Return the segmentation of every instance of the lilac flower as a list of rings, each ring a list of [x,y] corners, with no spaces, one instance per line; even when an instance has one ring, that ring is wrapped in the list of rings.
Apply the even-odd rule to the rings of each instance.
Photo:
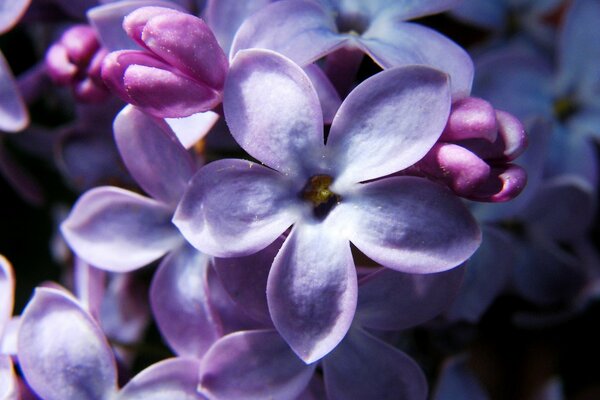
[[[521,44],[513,44],[485,55],[479,60],[476,87],[476,94],[487,99],[496,106],[512,113],[524,121],[541,116],[552,122],[552,142],[550,146],[548,160],[544,167],[546,176],[556,176],[565,173],[572,173],[583,177],[596,187],[597,164],[591,139],[597,138],[599,122],[598,81],[597,66],[600,61],[600,48],[595,16],[600,15],[600,2],[574,0],[568,9],[558,37],[557,58],[555,66],[548,62],[546,57]]]
[[[9,400],[18,399],[18,380],[13,368],[11,357],[14,352],[13,346],[11,340],[15,333],[15,329],[16,319],[11,320],[13,308],[15,283],[12,267],[6,258],[0,255],[0,398]]]
[[[102,67],[102,77],[113,92],[127,102],[142,108],[146,112],[158,117],[183,117],[210,110],[221,103],[221,93],[228,65],[226,57],[209,28],[201,19],[173,9],[161,7],[144,7],[131,12],[123,22],[123,27],[129,36],[145,49],[143,51],[127,50],[110,53],[105,60]]]
[[[356,303],[356,273],[350,250],[350,241],[368,256],[387,267],[407,272],[430,273],[452,268],[467,259],[479,245],[479,229],[468,212],[456,197],[434,183],[415,177],[395,177],[364,183],[408,167],[424,156],[438,139],[446,123],[450,107],[448,77],[439,71],[419,66],[391,69],[367,80],[350,94],[335,117],[325,146],[321,110],[315,91],[301,68],[285,57],[266,50],[248,50],[238,54],[231,67],[225,87],[224,113],[231,132],[241,146],[266,166],[234,159],[216,161],[202,168],[193,178],[172,220],[190,243],[203,252],[220,257],[233,257],[251,254],[267,246],[292,225],[292,230],[274,261],[267,292],[271,316],[278,331],[305,362],[310,363],[327,354],[344,336],[351,323]]]
[[[18,351],[21,368],[28,383],[39,396],[46,400],[76,399],[80,400],[125,399],[156,399],[175,398],[184,400],[203,399],[196,391],[199,361],[185,358],[176,358],[164,360],[142,371],[119,391],[117,387],[117,373],[114,355],[102,331],[96,322],[69,293],[59,289],[45,288],[38,288],[23,313],[21,326],[18,335]]]
[[[139,268],[184,245],[184,240],[170,221],[175,207],[195,169],[194,162],[164,121],[151,118],[129,105],[115,119],[115,139],[124,162],[133,177],[152,198],[148,198],[129,191],[114,187],[99,187],[84,193],[62,225],[61,230],[67,242],[78,256],[93,265],[109,271],[124,272]]]
[[[456,98],[469,95],[473,74],[473,66],[470,58],[464,50],[444,36],[428,28],[405,21],[450,9],[458,1],[446,0],[415,1],[395,3],[383,0],[366,2],[354,1],[329,1],[285,0],[276,2],[263,8],[251,16],[243,23],[235,37],[230,54],[230,59],[240,50],[250,48],[263,48],[276,51],[289,57],[300,65],[305,65],[341,49],[347,51],[340,54],[339,68],[348,63],[359,65],[360,57],[356,57],[356,53],[365,53],[384,69],[402,65],[417,64],[431,66],[446,72],[451,76],[452,93]]]
[[[362,278],[359,282],[358,307],[353,324],[343,341],[321,361],[326,393],[322,398],[332,399],[396,398],[425,399],[427,390],[425,377],[416,363],[404,353],[381,340],[371,330],[382,331],[406,329],[430,319],[443,310],[460,286],[463,270],[458,268],[443,273],[422,275],[412,275],[381,269]],[[307,365],[300,361],[280,335],[268,325],[259,330],[238,332],[225,336],[214,344],[202,360],[199,389],[211,399],[256,399],[265,398],[294,399],[305,389],[318,363]],[[253,315],[262,314],[261,320],[268,320],[269,312],[264,296],[269,266],[268,252],[274,252],[269,247],[265,254],[257,255],[251,266],[238,259],[216,259],[216,268],[225,284],[239,289],[232,293],[234,299],[241,304],[252,304]],[[248,279],[252,279],[253,285],[242,285]],[[253,277],[255,271],[262,279]]]

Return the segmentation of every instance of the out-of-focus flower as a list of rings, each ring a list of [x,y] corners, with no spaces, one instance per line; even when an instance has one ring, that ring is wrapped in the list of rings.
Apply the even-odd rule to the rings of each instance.
[[[417,177],[393,177],[365,183],[409,167],[425,155],[441,135],[450,111],[450,91],[447,75],[427,67],[415,66],[384,71],[364,82],[351,93],[336,114],[325,146],[323,135],[323,119],[318,99],[309,79],[297,65],[285,57],[271,51],[254,49],[239,53],[232,64],[225,88],[224,113],[232,134],[243,148],[267,166],[236,159],[215,161],[202,168],[193,178],[172,220],[190,243],[207,254],[224,257],[249,255],[267,246],[292,225],[292,230],[274,261],[267,292],[272,317],[277,330],[307,364],[318,360],[334,348],[344,336],[351,323],[356,303],[356,272],[350,249],[350,241],[368,256],[387,267],[407,272],[430,273],[450,269],[467,259],[479,245],[480,232],[472,217],[456,196],[433,182]]]
[[[356,68],[348,68],[348,64],[358,66],[363,54],[367,54],[384,69],[404,65],[416,64],[430,66],[448,73],[451,78],[451,92],[455,98],[467,96],[470,92],[473,75],[473,66],[470,58],[464,50],[445,36],[429,28],[405,21],[447,10],[459,2],[452,0],[443,0],[400,2],[391,2],[383,0],[365,2],[361,1],[332,1],[282,0],[266,6],[246,19],[239,29],[233,42],[229,58],[234,57],[239,50],[251,48],[263,48],[273,50],[287,56],[300,65],[306,65],[339,50],[337,54],[335,73],[349,74],[353,80]]]
[[[141,51],[133,50],[124,50],[111,53],[106,57],[102,67],[102,76],[111,90],[122,99],[157,117],[183,117],[210,110],[221,103],[223,86],[228,66],[227,58],[207,25],[199,18],[173,9],[158,7],[143,7],[129,14],[123,22],[123,27],[129,36],[145,49]]]
[[[0,255],[0,398],[10,400],[18,400],[18,378],[14,371],[11,356],[16,354],[15,344],[16,326],[19,322],[15,319],[11,319],[13,310],[15,283],[12,267],[6,258]]]

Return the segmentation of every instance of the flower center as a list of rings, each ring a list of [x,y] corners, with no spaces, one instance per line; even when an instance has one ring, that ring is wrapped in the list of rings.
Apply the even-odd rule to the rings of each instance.
[[[553,105],[555,115],[561,122],[567,119],[573,114],[577,111],[577,106],[573,100],[568,97],[563,97],[556,100]]]
[[[367,30],[369,23],[368,19],[364,16],[357,13],[351,13],[345,14],[341,13],[336,16],[336,25],[340,33],[344,33],[359,36],[363,34]]]
[[[324,219],[335,206],[340,203],[342,197],[330,190],[330,186],[333,181],[333,177],[326,175],[316,175],[310,178],[300,194],[303,199],[312,203],[313,211],[314,216],[319,219]]]

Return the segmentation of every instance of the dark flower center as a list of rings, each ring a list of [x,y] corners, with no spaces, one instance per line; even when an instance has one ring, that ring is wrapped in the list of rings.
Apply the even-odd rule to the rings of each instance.
[[[336,16],[336,25],[338,29],[338,32],[343,33],[361,35],[367,30],[369,23],[368,18],[362,15],[355,13],[341,14],[341,13]]]
[[[335,206],[340,203],[342,197],[330,190],[330,186],[333,181],[333,177],[326,175],[316,175],[310,178],[300,194],[303,199],[312,203],[314,216],[319,219],[324,219]]]
[[[553,107],[555,116],[561,121],[563,121],[567,119],[574,114],[577,110],[577,105],[571,98],[567,97],[561,97],[554,101]]]

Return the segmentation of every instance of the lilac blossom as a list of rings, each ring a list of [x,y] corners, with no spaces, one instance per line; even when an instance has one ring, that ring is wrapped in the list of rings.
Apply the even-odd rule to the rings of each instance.
[[[203,398],[196,392],[199,361],[189,358],[174,358],[164,360],[147,368],[136,376],[119,391],[117,385],[117,375],[116,362],[112,351],[101,329],[97,323],[67,291],[51,288],[38,288],[23,313],[22,320],[18,335],[18,353],[22,371],[32,389],[45,400],[84,399],[96,400],[108,399],[154,399],[175,398],[185,400]]]
[[[346,334],[354,314],[357,292],[355,267],[350,250],[350,241],[369,257],[387,267],[406,272],[429,273],[450,269],[467,259],[479,245],[480,235],[477,225],[459,200],[443,188],[425,179],[413,177],[393,177],[365,183],[411,166],[428,152],[443,131],[450,109],[450,93],[447,74],[421,66],[391,69],[367,80],[349,95],[334,118],[326,145],[323,139],[322,113],[316,93],[302,69],[285,57],[269,51],[256,49],[238,53],[232,64],[225,87],[224,113],[233,136],[243,148],[266,166],[234,158],[209,163],[194,176],[172,220],[189,242],[204,253],[220,257],[234,257],[248,255],[264,248],[292,225],[292,230],[274,261],[267,290],[269,306],[275,327],[300,357],[307,363],[315,362],[333,349]]]
[[[61,227],[65,239],[76,254],[94,266],[112,271],[125,272],[139,268],[182,246],[185,242],[171,221],[175,207],[195,169],[194,161],[179,142],[165,121],[153,119],[129,105],[115,119],[115,139],[124,162],[130,173],[143,189],[154,198],[148,198],[120,188],[106,186],[93,189],[83,194]],[[156,159],[164,160],[157,164]]]
[[[18,399],[18,380],[13,368],[11,356],[15,354],[14,343],[14,338],[11,337],[15,335],[17,320],[11,318],[13,309],[15,285],[13,269],[11,265],[6,258],[0,255],[0,398],[9,400]]]
[[[598,136],[598,113],[600,109],[598,101],[597,66],[600,59],[595,16],[600,15],[600,2],[574,0],[568,9],[558,37],[557,58],[554,67],[544,55],[522,44],[512,44],[482,56],[477,64],[478,70],[475,92],[480,96],[487,99],[496,106],[514,114],[523,121],[541,117],[552,121],[551,138],[548,160],[544,167],[545,175],[550,177],[566,173],[578,174],[596,187],[597,165],[592,140]]]
[[[210,110],[221,103],[221,94],[228,65],[226,57],[208,26],[199,18],[176,10],[162,7],[143,7],[132,12],[123,20],[123,28],[131,38],[145,50],[126,50],[110,53],[103,63],[102,70],[102,77],[113,92],[127,102],[142,108],[146,112],[158,117],[185,117],[196,113]]]
[[[349,64],[357,66],[364,52],[384,69],[402,65],[418,64],[431,66],[446,72],[451,76],[452,94],[457,98],[470,94],[473,72],[471,59],[464,50],[446,37],[431,29],[406,21],[412,19],[445,11],[457,4],[455,0],[439,0],[402,2],[396,3],[383,0],[366,2],[356,1],[331,1],[285,0],[268,5],[252,15],[241,25],[233,41],[230,59],[240,50],[250,48],[263,48],[273,50],[289,57],[300,65],[306,65],[328,55],[336,56],[334,74],[348,74],[352,80],[355,67],[343,73],[341,68],[347,68]]]
[[[381,340],[373,332],[408,329],[430,319],[442,311],[457,291],[462,279],[463,269],[457,268],[443,273],[420,275],[410,275],[386,269],[375,270],[362,277],[359,282],[358,305],[353,324],[342,342],[318,363],[306,364],[301,362],[280,335],[268,323],[258,330],[235,332],[217,341],[203,358],[200,376],[200,390],[212,399],[254,399],[265,398],[294,399],[305,390],[318,364],[323,369],[325,393],[320,398],[335,399],[396,398],[425,399],[427,391],[425,377],[416,363],[404,353]],[[239,259],[216,259],[216,268],[233,297],[240,304],[250,304],[254,315],[265,321],[269,319],[269,310],[264,296],[270,264],[270,254],[277,250],[279,243],[255,255],[252,263]],[[253,285],[242,285],[248,279],[252,279]]]

